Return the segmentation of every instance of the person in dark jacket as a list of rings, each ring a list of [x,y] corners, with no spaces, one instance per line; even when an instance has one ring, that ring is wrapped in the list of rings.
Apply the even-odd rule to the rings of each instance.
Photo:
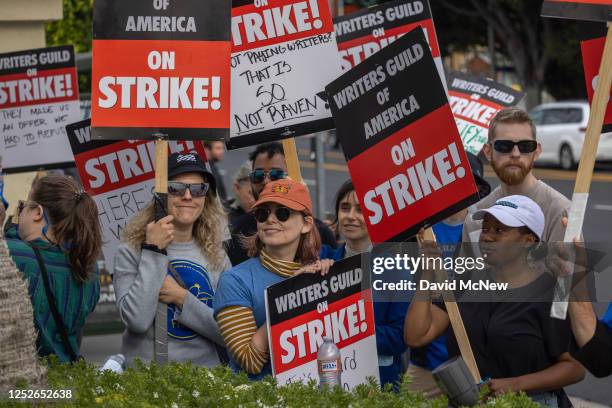
[[[396,392],[399,388],[399,382],[402,371],[402,361],[401,356],[407,348],[403,340],[404,320],[408,306],[407,302],[374,302],[374,311],[379,370],[381,385],[391,384]],[[341,236],[345,239],[345,243],[335,249],[323,244],[321,252],[321,259],[326,259],[340,260],[347,257],[372,250],[372,246],[363,215],[351,180],[347,180],[340,188],[337,194],[335,207],[337,227]]]
[[[272,181],[284,179],[288,176],[283,147],[281,143],[275,142],[258,145],[254,151],[250,154],[249,159],[252,163],[252,170],[250,174],[250,180],[254,198],[257,200],[265,185]],[[228,248],[228,254],[233,265],[237,265],[249,259],[245,249],[242,244],[243,237],[253,236],[257,230],[257,224],[251,212],[249,212],[236,219],[231,227],[232,238]],[[337,246],[334,235],[330,229],[321,221],[315,218],[314,222],[319,232],[321,238],[321,242],[334,248]]]

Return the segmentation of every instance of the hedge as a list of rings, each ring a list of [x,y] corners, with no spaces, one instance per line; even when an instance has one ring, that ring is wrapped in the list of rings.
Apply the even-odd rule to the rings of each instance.
[[[54,406],[93,407],[166,407],[170,408],[187,407],[289,407],[303,408],[310,407],[366,408],[391,407],[447,408],[447,401],[445,397],[432,400],[406,390],[409,379],[404,378],[399,394],[388,390],[381,391],[375,382],[359,386],[351,392],[345,392],[338,388],[319,390],[314,380],[308,384],[296,383],[279,387],[271,376],[259,382],[249,381],[245,374],[236,374],[226,367],[207,369],[188,364],[171,363],[163,366],[138,364],[136,368],[120,374],[108,371],[100,372],[96,366],[83,362],[73,365],[61,365],[54,359],[46,362],[49,366],[48,375],[49,389],[72,389],[75,397],[69,401],[60,401]],[[518,407],[539,408],[537,404],[524,394],[510,393],[481,403],[481,407],[501,408]],[[20,406],[16,401],[11,406]]]

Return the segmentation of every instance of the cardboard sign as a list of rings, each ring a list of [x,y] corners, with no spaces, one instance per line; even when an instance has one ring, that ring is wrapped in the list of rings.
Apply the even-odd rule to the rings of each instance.
[[[3,169],[14,172],[42,168],[72,166],[73,158],[66,136],[65,126],[81,119],[79,104],[78,84],[73,46],[59,46],[0,54],[0,151]]]
[[[270,353],[273,373],[280,385],[298,381],[318,380],[317,355],[318,348],[323,342],[323,337],[331,337],[340,351],[342,366],[342,383],[344,389],[349,390],[373,377],[379,382],[378,364],[374,316],[369,279],[364,279],[360,256],[355,256],[335,263],[329,273],[323,277],[318,274],[303,274],[266,288],[266,305],[268,336],[270,343]]]
[[[541,15],[545,17],[551,17],[593,21],[612,21],[612,0],[545,0],[542,7]]]
[[[600,68],[605,42],[605,37],[596,38],[581,42],[581,47],[583,59],[583,64],[587,91],[589,102],[591,105],[599,75]],[[612,132],[612,89],[611,91],[611,102],[608,103],[606,114],[604,118],[603,132]]]
[[[102,248],[107,268],[112,273],[114,256],[121,237],[121,232],[133,215],[147,206],[153,198],[155,172],[154,168],[155,150],[154,141],[102,141],[93,139],[89,119],[66,126],[67,133],[84,190],[91,194],[97,205],[99,212],[99,219],[104,243]],[[169,153],[195,151],[204,159],[206,156],[201,142],[183,141],[169,141]]]
[[[308,134],[334,127],[329,107],[325,99],[324,86],[340,74],[340,64],[328,2],[324,0],[234,0],[231,19],[233,48],[231,65],[232,89],[231,135],[228,148],[241,147]]]
[[[420,228],[429,226],[478,200],[477,190],[441,80],[422,29],[418,27],[370,57],[326,87],[337,130],[372,241],[376,243],[392,240],[402,241],[414,235]]]
[[[455,118],[464,149],[477,156],[488,139],[489,122],[501,109],[514,106],[521,100],[524,94],[511,88],[488,79],[458,72],[454,72],[447,77],[448,83],[448,92],[450,105]]]
[[[229,0],[138,1],[96,0],[94,4],[92,80],[92,121],[93,137],[100,139],[152,139],[157,132],[171,139],[223,139],[229,137],[230,83]]]
[[[441,77],[444,78],[444,68],[437,39],[429,2],[425,0],[412,1],[408,0],[397,0],[373,7],[363,9],[334,19],[334,26],[340,54],[342,58],[342,70],[346,71],[413,29],[419,26],[423,28],[439,72]]]

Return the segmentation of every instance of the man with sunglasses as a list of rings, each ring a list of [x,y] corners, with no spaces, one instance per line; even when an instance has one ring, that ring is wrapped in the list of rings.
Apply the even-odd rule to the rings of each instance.
[[[257,200],[265,185],[272,181],[284,179],[287,177],[287,169],[285,159],[284,151],[281,143],[276,142],[269,143],[258,145],[254,151],[248,156],[252,164],[252,170],[249,177],[254,198]],[[242,237],[253,235],[257,230],[257,225],[252,213],[248,213],[235,220],[231,227],[232,239],[228,249],[228,254],[233,265],[237,265],[249,259],[241,243]],[[336,249],[337,244],[334,235],[328,227],[321,221],[315,218],[315,224],[319,231],[322,242]]]
[[[571,202],[563,195],[542,181],[537,179],[532,172],[534,163],[541,153],[541,147],[536,138],[536,128],[528,114],[524,110],[517,108],[508,108],[500,111],[490,122],[488,137],[488,143],[484,145],[483,152],[500,181],[500,185],[476,205],[477,209],[486,209],[490,207],[500,198],[511,195],[521,195],[529,197],[539,205],[544,212],[545,224],[542,236],[542,242],[558,242],[564,240],[565,228],[561,220],[567,215]],[[469,214],[464,225],[463,236],[463,242],[478,242],[480,230],[480,222],[474,221]]]

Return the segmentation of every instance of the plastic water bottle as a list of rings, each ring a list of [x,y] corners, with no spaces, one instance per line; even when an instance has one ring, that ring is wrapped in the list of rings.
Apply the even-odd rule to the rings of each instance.
[[[117,354],[109,357],[105,363],[100,369],[100,371],[109,370],[118,373],[122,373],[124,370],[126,360],[124,354]]]
[[[322,388],[325,386],[333,387],[338,386],[342,387],[341,377],[342,369],[340,350],[338,348],[330,337],[324,337],[323,342],[319,348],[317,355],[317,360],[319,379],[319,387]]]

